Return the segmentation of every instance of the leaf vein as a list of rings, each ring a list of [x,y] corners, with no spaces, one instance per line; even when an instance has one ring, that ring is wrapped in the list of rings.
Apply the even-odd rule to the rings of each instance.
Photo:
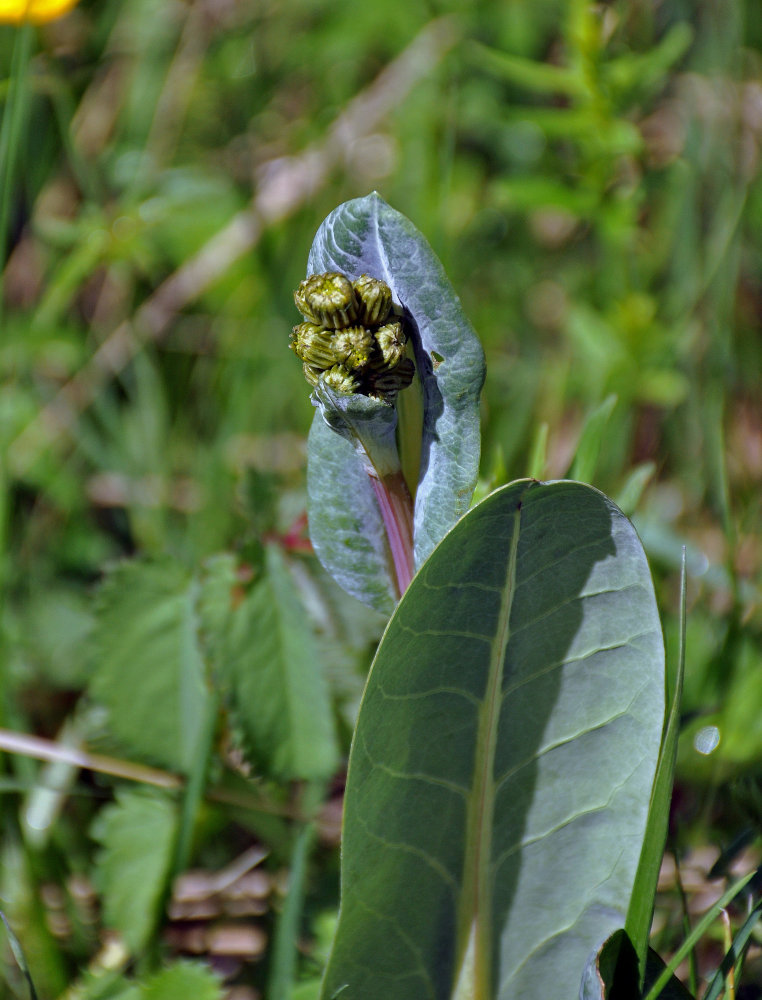
[[[652,629],[634,634],[623,641],[605,646],[599,646],[572,657],[567,657],[544,666],[530,675],[522,678],[506,688],[503,693],[503,698],[507,698],[526,685],[548,674],[569,664],[579,663],[601,652],[611,652],[628,647],[636,640],[644,636],[652,634]]]
[[[432,696],[440,694],[450,694],[458,696],[476,706],[480,706],[483,700],[474,695],[466,690],[450,686],[441,686],[420,691],[401,694],[393,694],[389,693],[384,689],[383,685],[379,683],[376,689],[385,700],[397,702],[413,701],[421,699],[425,700]]]
[[[504,784],[527,766],[539,760],[548,753],[572,744],[576,741],[595,732],[601,731],[610,725],[630,715],[632,706],[642,690],[642,685],[625,708],[620,712],[602,721],[577,732],[570,736],[547,745],[515,766],[496,778],[496,794],[498,794]]]
[[[420,848],[403,841],[392,841],[373,830],[362,815],[358,815],[357,820],[369,837],[378,842],[386,849],[411,855],[426,864],[446,884],[452,895],[454,901],[458,888],[458,883],[455,877],[437,860]]]
[[[512,855],[549,837],[581,820],[605,811],[610,807],[612,800],[620,789],[626,785],[640,765],[644,757],[641,756],[633,767],[622,780],[613,785],[605,801],[583,810],[578,811],[555,825],[531,837],[527,837],[505,849],[492,863],[491,870],[496,879],[500,868]]]
[[[380,770],[396,780],[416,780],[439,787],[465,797],[469,795],[471,789],[450,781],[446,779],[418,772],[409,772],[398,770],[376,760],[368,748],[366,740],[363,733],[363,751],[372,768]]]

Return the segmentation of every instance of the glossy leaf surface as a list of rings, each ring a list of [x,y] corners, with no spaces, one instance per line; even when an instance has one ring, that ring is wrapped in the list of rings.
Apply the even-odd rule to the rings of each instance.
[[[634,528],[600,492],[577,483],[524,481],[496,491],[457,524],[421,569],[393,615],[371,669],[352,748],[345,808],[340,919],[322,998],[393,1000],[509,1000],[516,997],[577,998],[585,965],[609,936],[623,925],[638,863],[658,754],[664,714],[664,653],[650,573]]]
[[[480,447],[479,424],[479,396],[484,377],[483,350],[435,253],[411,222],[375,194],[342,204],[330,214],[318,230],[309,257],[308,274],[337,270],[354,279],[364,273],[384,280],[392,290],[395,302],[404,307],[415,348],[416,366],[423,388],[424,422],[420,473],[416,497],[414,535],[416,563],[419,567],[453,523],[468,509],[477,477]],[[311,474],[309,490],[311,530],[327,569],[337,578],[366,573],[374,582],[386,574],[386,554],[377,552],[365,566],[350,552],[324,546],[322,540],[336,514],[347,506],[347,482]],[[371,534],[378,533],[382,516],[375,505],[373,526],[366,519],[365,527]],[[312,440],[308,454],[310,467],[324,458],[314,454]],[[362,586],[355,594],[366,601]]]

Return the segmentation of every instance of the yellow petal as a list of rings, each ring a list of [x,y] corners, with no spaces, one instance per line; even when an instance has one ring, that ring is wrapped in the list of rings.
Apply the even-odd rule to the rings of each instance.
[[[67,13],[77,4],[78,0],[0,0],[0,23],[19,24],[29,21],[33,23],[40,24],[54,20],[61,17]]]

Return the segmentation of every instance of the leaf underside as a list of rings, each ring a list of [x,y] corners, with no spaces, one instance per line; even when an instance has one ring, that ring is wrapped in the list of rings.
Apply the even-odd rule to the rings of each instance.
[[[318,558],[342,588],[364,603],[387,615],[392,613],[396,599],[393,571],[380,510],[368,476],[352,445],[331,429],[317,412],[313,421],[308,440],[308,480],[310,538]]]
[[[607,937],[623,926],[639,858],[658,753],[664,713],[664,653],[650,573],[634,528],[600,492],[577,483],[524,481],[496,491],[457,524],[418,573],[391,620],[371,670],[352,748],[345,805],[340,919],[321,996],[346,1000],[510,1000],[517,997],[569,1000],[578,996],[583,969]]]
[[[386,281],[397,303],[404,307],[415,348],[416,367],[422,383],[424,398],[424,420],[421,465],[415,504],[414,539],[416,566],[420,566],[454,522],[468,510],[477,478],[480,452],[479,397],[484,378],[483,350],[435,253],[413,224],[374,193],[339,205],[326,219],[317,232],[309,257],[308,274],[337,270],[354,279],[364,273]],[[365,601],[389,572],[386,548],[378,550],[373,540],[365,551],[357,546],[344,551],[330,539],[337,513],[356,501],[347,481],[313,473],[313,465],[324,460],[325,434],[313,425],[308,453],[310,472],[308,484],[311,536],[323,564],[345,588],[352,577],[368,577],[368,584],[349,591]],[[372,495],[358,498],[364,523],[374,539],[382,528],[381,514]],[[345,441],[340,462],[363,468],[361,461]],[[395,598],[391,577],[383,600],[374,600],[373,606],[384,611]],[[373,526],[363,505],[372,501]],[[313,423],[323,422],[318,412]]]

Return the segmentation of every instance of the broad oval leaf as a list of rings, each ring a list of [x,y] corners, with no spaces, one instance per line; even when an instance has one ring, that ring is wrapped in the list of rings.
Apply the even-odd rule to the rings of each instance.
[[[500,489],[467,514],[444,539],[415,578],[390,621],[370,673],[351,753],[345,808],[340,919],[322,995],[343,1000],[486,1000],[525,997],[562,1000],[578,997],[585,966],[606,939],[624,923],[638,863],[658,754],[664,713],[664,653],[652,584],[643,550],[631,524],[602,493],[577,483],[524,481]]]
[[[423,434],[420,470],[415,501],[414,538],[416,565],[420,566],[450,527],[468,509],[477,478],[480,448],[479,397],[485,373],[483,350],[440,263],[425,238],[405,216],[390,207],[377,193],[340,204],[318,229],[309,257],[308,274],[337,270],[354,279],[364,273],[383,279],[391,288],[395,301],[404,308],[412,331],[417,367],[423,387]],[[347,506],[348,489],[344,481],[313,476],[308,484],[311,531],[325,566],[338,579],[367,574],[374,581],[387,574],[387,553],[373,551],[371,560],[362,563],[351,546],[347,552],[321,544],[337,509],[342,512]],[[365,521],[366,530],[378,533],[382,517],[373,497],[374,526]],[[324,440],[313,433],[308,454],[309,465],[323,458],[313,455],[313,440]],[[384,602],[396,600],[392,586]],[[363,588],[351,592],[367,601]],[[354,455],[352,461],[362,468],[362,460]],[[317,412],[315,422],[324,419]]]

